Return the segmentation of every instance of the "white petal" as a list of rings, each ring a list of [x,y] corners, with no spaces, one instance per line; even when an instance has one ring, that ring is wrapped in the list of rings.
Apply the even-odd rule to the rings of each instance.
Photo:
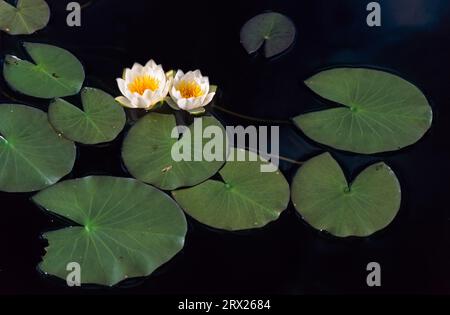
[[[135,106],[126,98],[122,96],[120,96],[114,99],[122,105],[122,106],[130,108],[135,108]]]
[[[208,94],[209,90],[209,84],[207,83],[200,83],[200,87],[202,92],[204,93],[202,94]]]
[[[182,97],[180,91],[178,90],[173,86],[171,90],[170,89],[170,94],[173,99],[175,100],[182,99]]]
[[[153,77],[154,77],[159,81],[160,85],[162,84],[164,85],[166,81],[166,75],[162,67],[157,67],[153,72]]]
[[[150,101],[155,98],[156,94],[156,91],[153,91],[149,89],[145,90],[145,91],[142,96],[146,101]]]
[[[205,84],[209,85],[209,79],[206,75],[204,78],[203,76],[200,80],[201,84]]]
[[[193,98],[187,99],[186,103],[183,109],[187,110],[191,110],[200,107],[202,107],[202,101],[201,97],[197,97],[199,98]]]
[[[127,90],[128,90],[126,85],[127,85],[125,81],[126,80],[120,79],[122,78],[118,78],[116,79],[118,86],[118,87],[120,91],[123,94],[121,95],[125,95],[127,94]]]
[[[174,78],[174,83],[178,83],[180,80],[184,75],[183,71],[181,70],[177,70],[176,74]]]
[[[201,72],[199,71],[201,70],[196,70],[192,72],[194,73],[193,74],[195,78],[201,78],[202,76]]]
[[[184,109],[186,109],[187,100],[184,98],[176,100],[176,102],[179,108]]]
[[[126,68],[124,72],[124,77],[125,81],[129,83],[131,82],[133,78],[132,77],[132,73],[133,73],[131,69],[127,68]]]
[[[190,71],[188,71],[182,78],[181,80],[191,81],[195,81],[195,77],[196,78],[194,74],[194,72]]]
[[[138,63],[134,63],[131,69],[132,72],[137,73],[141,73],[143,68],[143,66],[142,65]]]
[[[202,106],[206,106],[207,105],[211,102],[215,95],[215,92],[213,92],[208,94],[207,94],[203,102]]]
[[[154,61],[153,59],[149,60],[145,65],[145,67],[151,68],[152,69],[156,69],[157,65]]]
[[[169,90],[172,86],[172,78],[169,78],[167,82],[165,82],[165,85],[162,91],[161,92],[162,97],[165,98],[167,95],[169,91]]]

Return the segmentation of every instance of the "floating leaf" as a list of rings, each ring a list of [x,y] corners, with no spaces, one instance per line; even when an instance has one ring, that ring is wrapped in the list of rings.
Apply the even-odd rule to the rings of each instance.
[[[307,136],[320,143],[339,149],[359,153],[369,154],[397,150],[417,142],[426,132],[430,128],[432,120],[432,111],[425,96],[417,87],[397,76],[384,72],[370,69],[354,68],[337,68],[321,72],[306,81],[307,86],[326,99],[341,104],[345,106],[305,114],[294,118],[295,123]]]
[[[222,125],[214,118],[210,116],[204,116],[200,118],[196,118],[199,123],[195,129],[193,124],[189,128],[191,137],[183,135],[180,140],[171,137],[173,131],[176,126],[175,116],[152,112],[141,118],[130,130],[124,141],[122,152],[123,161],[132,176],[140,180],[166,190],[171,190],[186,186],[193,186],[207,179],[216,173],[224,163],[226,151],[226,133]],[[216,155],[222,159],[208,161],[203,158],[202,151],[211,139],[202,138],[205,129],[214,126],[220,130],[221,136],[223,145],[218,150]],[[177,162],[172,155],[172,150],[177,142],[179,146],[191,147],[190,161],[181,160]],[[184,152],[182,149],[175,152]],[[196,161],[195,155],[199,156]]]
[[[69,52],[61,48],[45,44],[33,43],[24,43],[24,47],[34,62],[34,64],[26,60],[22,60],[14,56],[6,55],[3,71],[5,79],[11,88],[29,96],[44,98],[62,97],[77,94],[80,90],[85,77],[83,68],[78,59]]]
[[[283,175],[277,170],[273,172],[261,172],[260,165],[268,163],[257,160],[259,156],[253,152],[244,151],[248,158],[244,161],[236,160],[227,162],[219,172],[224,182],[216,180],[208,180],[194,187],[173,191],[172,195],[187,213],[200,222],[216,228],[228,230],[241,230],[261,227],[277,219],[282,211],[287,207],[289,200],[289,186]],[[234,149],[229,155],[235,156]]]
[[[33,200],[45,209],[74,222],[74,226],[46,233],[44,237],[49,243],[43,261],[39,267],[44,272],[65,279],[69,273],[66,268],[69,263],[74,262],[80,265],[82,283],[102,284],[111,286],[127,278],[149,275],[160,266],[169,260],[183,247],[187,226],[183,213],[176,203],[161,191],[132,179],[97,176],[92,176],[79,179],[64,181],[41,192],[34,196]]]
[[[40,110],[27,106],[15,104],[0,104],[0,190],[10,192],[25,192],[38,190],[55,183],[72,170],[74,164],[76,151],[74,143],[57,135],[49,123],[46,114]]]
[[[254,53],[264,45],[264,53],[267,58],[269,58],[283,52],[293,43],[295,36],[295,27],[291,20],[282,14],[272,12],[258,15],[249,20],[241,29],[240,38],[242,44],[248,53]]]
[[[85,144],[95,144],[114,140],[124,127],[126,120],[125,112],[121,106],[116,102],[112,96],[100,90],[92,88],[82,88],[81,97],[84,111],[62,99],[56,99],[49,107],[49,118],[52,125],[67,138]]]
[[[45,27],[48,23],[50,16],[50,10],[46,2],[42,0],[18,0],[16,8],[5,1],[0,0],[0,29],[12,35],[27,34],[31,34]]]
[[[345,176],[338,164],[328,152],[311,159],[303,164],[293,179],[292,188],[292,200],[296,209],[310,225],[319,230],[325,230],[338,237],[357,236],[368,236],[384,228],[391,223],[399,210],[401,199],[401,192],[400,185],[394,172],[384,163],[377,163],[368,167],[356,177],[354,181],[349,185],[346,180]]]

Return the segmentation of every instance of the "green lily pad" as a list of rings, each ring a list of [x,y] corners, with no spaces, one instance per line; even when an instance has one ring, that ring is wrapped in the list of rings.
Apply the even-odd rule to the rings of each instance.
[[[290,19],[283,15],[275,12],[270,12],[257,15],[248,21],[246,23],[242,28],[240,34],[241,43],[249,54],[253,53],[260,49],[264,45],[264,53],[267,58],[269,58],[283,52],[290,47],[294,40],[296,31],[294,25]]]
[[[50,10],[46,2],[42,0],[17,0],[17,6],[15,7],[6,2],[7,1],[0,0],[0,29],[12,35],[27,34],[31,34],[45,27],[48,23],[50,16]]]
[[[289,201],[289,186],[285,178],[279,171],[273,172],[261,172],[260,167],[262,163],[257,154],[245,150],[245,154],[249,157],[246,161],[228,161],[219,173],[224,181],[208,180],[194,187],[173,191],[172,195],[187,213],[200,222],[209,226],[220,229],[235,231],[262,227],[278,218],[281,212],[286,209]],[[230,156],[235,156],[235,150],[231,150]],[[250,159],[252,157],[259,160],[254,161]]]
[[[343,105],[342,107],[335,108],[304,114],[294,118],[296,125],[310,138],[320,143],[342,150],[360,153],[369,154],[397,150],[417,142],[426,132],[430,128],[432,121],[432,110],[425,96],[417,87],[401,78],[392,74],[377,70],[358,68],[337,68],[320,72],[305,82],[308,87],[324,98]]]
[[[42,98],[49,98],[62,97],[77,94],[80,90],[85,77],[84,70],[78,59],[68,51],[58,47],[45,44],[35,43],[24,43],[24,47],[34,62],[34,64],[26,60],[22,60],[14,56],[8,55],[5,58],[3,73],[6,81],[11,88],[26,95]]]
[[[140,119],[130,130],[123,143],[122,156],[125,165],[132,176],[142,181],[156,186],[165,190],[173,190],[185,186],[193,186],[211,177],[218,171],[225,161],[226,149],[226,134],[222,125],[214,117],[208,116],[197,118],[203,125],[196,131],[193,124],[188,128],[192,137],[182,136],[179,140],[171,137],[172,130],[177,126],[175,116],[151,112]],[[202,158],[202,150],[211,139],[202,138],[204,131],[211,126],[215,126],[221,129],[223,147],[218,148],[217,154],[222,158],[217,160],[207,161]],[[190,161],[181,160],[177,162],[172,156],[172,150],[177,142],[180,146],[184,145],[191,148]],[[200,161],[195,160],[195,152],[199,153]],[[194,147],[196,143],[200,144],[200,151]],[[181,148],[178,152],[184,152]],[[194,139],[200,139],[198,142]]]
[[[28,106],[15,104],[0,104],[0,190],[8,192],[26,192],[39,190],[55,183],[72,170],[75,161],[76,149],[74,143],[59,136],[53,129],[49,123],[45,112]]]
[[[50,104],[48,113],[51,124],[62,134],[67,138],[74,141],[86,144],[97,144],[114,140],[124,127],[126,120],[125,112],[112,96],[100,90],[92,88],[84,88],[81,92],[81,97],[84,111],[64,100],[59,98]]]
[[[390,224],[398,212],[401,201],[401,189],[397,178],[393,171],[385,163],[377,163],[370,166],[360,173],[352,183],[348,184],[344,174],[338,164],[328,152],[311,159],[303,164],[293,179],[291,196],[295,207],[305,220],[316,229],[324,230],[338,237],[357,236],[363,237],[368,236],[384,228]]]
[[[81,283],[98,284],[111,286],[127,278],[146,276],[170,259],[182,249],[187,228],[187,223],[182,211],[174,201],[165,194],[157,189],[132,179],[101,176],[92,176],[79,179],[65,181],[40,192],[33,197],[34,202],[51,212],[72,221],[75,225],[58,230],[49,232],[43,235],[49,242],[44,258],[39,267],[43,272],[65,279],[70,272],[65,269],[70,262],[78,263],[80,267]]]

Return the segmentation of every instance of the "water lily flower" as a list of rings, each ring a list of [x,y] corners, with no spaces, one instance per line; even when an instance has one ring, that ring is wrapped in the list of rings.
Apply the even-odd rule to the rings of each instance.
[[[116,100],[124,106],[131,108],[142,108],[148,110],[154,107],[159,102],[165,99],[172,84],[173,78],[172,72],[165,73],[161,65],[157,65],[152,59],[143,66],[137,63],[134,64],[131,69],[127,68],[124,71],[123,78],[118,78],[117,81],[118,86],[123,96],[116,97]]]
[[[172,86],[169,93],[172,99],[168,99],[168,103],[173,107],[175,105],[179,108],[189,111],[195,111],[205,106],[210,103],[215,95],[215,91],[212,86],[210,86],[208,77],[202,76],[200,70],[190,71],[185,74],[180,70],[178,70],[174,78]]]

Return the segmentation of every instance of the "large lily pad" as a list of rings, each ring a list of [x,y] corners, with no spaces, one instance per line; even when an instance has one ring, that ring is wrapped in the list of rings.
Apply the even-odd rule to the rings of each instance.
[[[246,151],[248,158],[244,161],[228,161],[219,173],[224,181],[209,180],[193,187],[173,191],[172,195],[187,213],[200,222],[215,228],[229,230],[242,230],[262,227],[268,223],[277,219],[282,211],[286,209],[289,201],[289,186],[285,178],[279,171],[273,172],[262,172],[260,167],[263,163],[255,153]],[[235,150],[231,150],[230,156],[235,156]]]
[[[65,279],[69,273],[66,269],[67,265],[73,261],[81,266],[81,283],[113,285],[127,278],[149,275],[157,268],[169,260],[183,247],[187,226],[183,213],[176,203],[161,191],[132,179],[96,176],[62,182],[39,193],[32,199],[39,205],[57,215],[73,221],[73,226],[45,233],[44,237],[49,243],[43,261],[39,267],[44,272]]]
[[[27,34],[31,34],[45,27],[48,23],[50,16],[50,10],[47,4],[44,0],[18,0],[16,7],[11,5],[5,1],[0,0],[0,29],[12,35]]]
[[[270,12],[257,15],[248,21],[246,23],[242,28],[240,34],[240,39],[242,44],[248,53],[254,53],[264,45],[264,53],[267,58],[269,58],[285,51],[293,42],[295,38],[295,27],[291,20],[284,15],[274,12]]]
[[[357,236],[368,236],[390,224],[399,210],[401,199],[401,192],[400,185],[394,172],[384,163],[377,163],[370,166],[360,173],[353,182],[349,185],[339,165],[329,154],[325,153],[309,160],[301,167],[293,179],[292,188],[292,200],[295,207],[305,220],[315,228],[321,230],[325,230],[338,237]]]
[[[74,164],[76,151],[74,143],[63,138],[56,133],[48,122],[47,115],[43,111],[27,106],[15,104],[0,104],[0,190],[10,192],[25,192],[38,190],[55,183],[72,170]]]
[[[125,112],[112,96],[100,90],[92,88],[82,88],[81,97],[84,111],[60,98],[56,99],[49,107],[49,118],[52,125],[67,138],[85,144],[95,144],[114,140],[124,127],[126,120]]]
[[[152,112],[141,118],[130,130],[123,143],[122,154],[123,160],[129,172],[136,178],[140,180],[166,190],[171,190],[186,186],[193,186],[207,179],[216,173],[224,163],[226,152],[226,133],[221,124],[213,117],[207,115],[197,119],[201,120],[202,128],[195,130],[194,125],[189,126],[191,137],[182,136],[180,140],[171,137],[173,129],[177,126],[174,115],[161,114]],[[221,160],[206,161],[204,158],[200,161],[195,161],[195,152],[198,152],[202,158],[202,150],[210,140],[202,137],[205,130],[211,126],[215,126],[220,128],[223,139],[224,146],[218,149]],[[172,154],[172,150],[177,142],[180,144],[184,143],[191,148],[191,161],[182,160],[178,161],[174,160]],[[195,143],[200,143],[200,151],[196,147]],[[198,142],[194,139],[200,139]]]
[[[345,106],[305,114],[294,118],[295,123],[306,135],[316,141],[338,149],[359,153],[369,154],[381,152],[397,150],[412,144],[419,140],[431,126],[432,118],[432,110],[425,96],[417,87],[401,78],[392,74],[377,70],[358,68],[337,68],[321,72],[306,81],[306,85],[325,99],[344,105]]]
[[[34,62],[20,59],[14,56],[8,55],[5,58],[3,73],[6,81],[10,87],[17,91],[30,96],[42,98],[49,98],[62,97],[77,94],[80,90],[85,77],[84,70],[78,59],[68,51],[58,47],[50,45],[37,43],[24,43],[24,47]]]

